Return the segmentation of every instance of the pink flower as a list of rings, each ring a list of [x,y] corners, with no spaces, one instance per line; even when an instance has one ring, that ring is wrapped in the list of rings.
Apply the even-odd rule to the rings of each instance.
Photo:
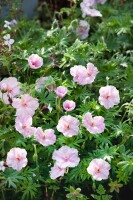
[[[95,67],[92,63],[88,63],[87,66],[87,71],[86,84],[92,84],[90,83],[94,82],[95,79],[97,74],[98,74],[98,70],[97,67]]]
[[[12,105],[15,109],[16,107],[16,114],[17,116],[22,114],[23,113],[24,115],[28,115],[33,116],[35,112],[35,111],[38,107],[39,106],[38,99],[32,97],[28,94],[25,94],[21,96],[21,100],[20,98],[14,98],[13,101]]]
[[[24,114],[17,116],[15,122],[15,126],[16,130],[20,133],[26,138],[26,137],[30,137],[31,135],[35,134],[36,130],[36,128],[32,127],[32,117],[29,115],[22,115]]]
[[[63,146],[59,149],[54,151],[53,154],[52,159],[55,160],[56,160],[56,165],[62,168],[73,167],[77,166],[79,164],[80,158],[78,157],[78,153],[77,149],[71,148],[67,146]]]
[[[82,40],[87,38],[89,34],[88,34],[90,27],[90,26],[87,21],[81,20],[80,19],[79,26],[76,30],[76,33],[78,37]]]
[[[75,65],[75,66],[70,68],[70,73],[73,77],[74,82],[76,82],[80,85],[85,85],[86,83],[86,81],[87,71],[85,67],[81,65]]]
[[[1,92],[6,92],[7,90],[7,84],[3,82],[0,86],[1,86]]]
[[[109,172],[110,168],[110,164],[104,160],[100,158],[101,159],[93,159],[90,163],[87,169],[87,172],[92,175],[92,176],[95,180],[99,181],[103,180],[108,179]]]
[[[35,134],[35,138],[38,142],[44,146],[48,146],[54,144],[56,141],[56,137],[54,133],[54,130],[52,129],[48,129],[43,132],[42,128],[38,127],[40,128],[37,128],[37,130]]]
[[[76,118],[69,115],[65,116],[62,116],[59,121],[57,126],[57,130],[62,133],[63,133],[63,135],[67,137],[71,137],[75,135],[78,135],[79,129],[79,120]]]
[[[104,122],[104,118],[101,116],[92,117],[91,113],[89,112],[87,112],[84,116],[82,121],[83,125],[90,133],[95,134],[101,133],[104,132],[105,126]]]
[[[94,9],[89,8],[85,10],[85,15],[93,17],[102,17],[102,14],[100,13],[101,12],[95,9]]]
[[[87,68],[84,68],[86,67],[80,65],[72,67],[70,70],[70,74],[73,76],[73,80],[79,84],[80,85],[85,85],[90,84],[95,80],[97,73],[98,75],[98,71],[97,67],[95,67],[92,63],[88,63],[87,66]]]
[[[14,19],[10,21],[10,25],[13,26],[17,25],[18,24],[17,20]]]
[[[26,157],[27,155],[27,153],[25,149],[23,149],[15,147],[16,148],[12,148],[7,154],[7,157],[6,162],[9,167],[11,167],[16,170],[19,171],[26,166],[28,161]]]
[[[70,100],[67,100],[63,102],[63,106],[64,110],[69,111],[71,111],[75,109],[76,105],[74,101]]]
[[[85,7],[90,7],[95,5],[95,0],[83,0],[83,2],[81,3],[83,3]]]
[[[60,98],[66,97],[64,96],[66,95],[68,91],[66,87],[64,86],[61,86],[57,87],[55,91],[57,96]]]
[[[81,2],[80,7],[81,7],[82,15],[83,17],[87,16],[96,17],[102,17],[102,14],[97,10],[95,8],[97,4],[98,3],[94,0],[83,0],[83,2]]]
[[[114,86],[104,86],[106,87],[101,87],[99,91],[100,95],[99,98],[99,103],[105,107],[107,109],[111,108],[115,105],[118,105],[120,103],[120,99],[119,92]]]
[[[66,168],[62,168],[55,164],[51,169],[50,173],[50,177],[51,179],[55,179],[61,176],[64,176],[65,171],[66,173]]]
[[[6,104],[10,104],[15,96],[19,95],[21,93],[20,90],[20,81],[19,83],[15,77],[10,77],[8,78],[3,79],[0,83],[0,91],[1,89],[0,94],[0,98],[4,98],[3,99],[5,103]]]
[[[30,68],[34,69],[38,69],[39,68],[43,65],[43,61],[42,57],[41,57],[36,54],[32,54],[30,57],[29,55],[28,62],[30,66]]]

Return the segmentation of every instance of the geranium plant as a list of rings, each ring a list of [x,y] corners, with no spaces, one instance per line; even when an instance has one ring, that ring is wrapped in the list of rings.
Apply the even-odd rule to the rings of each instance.
[[[61,19],[54,17],[50,30],[45,30],[38,21],[34,20],[16,19],[8,19],[1,21],[0,54],[0,137],[1,141],[0,148],[1,152],[0,167],[0,175],[1,197],[3,200],[20,199],[24,200],[37,199],[55,200],[70,199],[113,199],[117,198],[121,199],[121,191],[127,184],[129,192],[131,190],[133,167],[133,160],[132,147],[133,141],[132,137],[133,129],[132,125],[133,117],[133,86],[132,82],[133,78],[133,53],[132,49],[133,45],[133,39],[132,30],[133,26],[132,13],[128,12],[133,5],[132,1],[124,3],[116,1],[95,0],[71,1],[72,8],[64,8],[60,10]]]

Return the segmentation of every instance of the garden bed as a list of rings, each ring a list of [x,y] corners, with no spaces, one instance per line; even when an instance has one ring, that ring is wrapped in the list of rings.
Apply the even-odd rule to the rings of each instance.
[[[31,20],[24,17],[14,18],[13,11],[5,20],[1,20],[0,27],[1,36],[0,39],[0,137],[1,141],[0,148],[0,183],[1,193],[0,195],[3,200],[10,200],[14,199],[21,200],[40,199],[52,200],[75,199],[120,200],[131,199],[133,194],[133,128],[132,124],[133,120],[133,14],[133,1],[106,1],[98,0],[91,6],[84,1],[78,1],[68,2],[68,7],[56,11],[54,15],[45,22],[46,17],[40,21],[36,19]],[[90,3],[95,1],[86,1]]]

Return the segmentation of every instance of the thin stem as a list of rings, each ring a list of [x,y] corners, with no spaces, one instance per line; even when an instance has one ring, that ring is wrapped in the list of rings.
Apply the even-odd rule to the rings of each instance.
[[[59,121],[59,117],[61,108],[60,109],[61,98],[58,98],[57,96],[56,100],[56,104],[57,118],[57,123]]]
[[[45,187],[46,193],[46,200],[48,200],[49,195],[48,194],[47,186]]]
[[[2,191],[2,199],[5,200],[6,200],[5,197],[3,189]]]
[[[54,194],[54,190],[53,190],[51,198],[51,200],[53,200]]]
[[[34,155],[33,156],[36,163],[37,174],[39,177],[39,167],[38,158],[37,149],[35,144],[33,144],[34,148]]]

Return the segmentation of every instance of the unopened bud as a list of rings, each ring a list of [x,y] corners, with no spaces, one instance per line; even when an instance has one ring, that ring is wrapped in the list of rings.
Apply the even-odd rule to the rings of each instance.
[[[108,75],[106,78],[107,82],[109,79]]]
[[[1,86],[1,90],[2,92],[6,92],[7,90],[7,84],[6,83],[2,83]]]

